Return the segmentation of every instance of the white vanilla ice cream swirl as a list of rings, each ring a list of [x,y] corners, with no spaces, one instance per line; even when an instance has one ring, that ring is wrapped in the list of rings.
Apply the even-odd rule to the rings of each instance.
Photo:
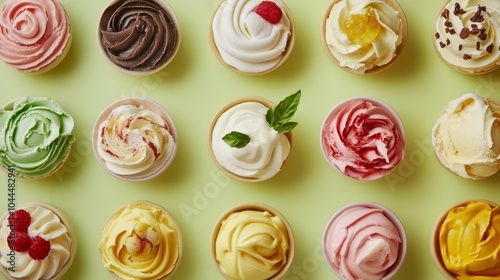
[[[437,121],[432,131],[432,140],[436,155],[443,165],[454,173],[462,177],[470,179],[480,179],[488,177],[496,173],[500,168],[500,103],[493,100],[481,97],[475,94],[470,93],[462,96],[450,102],[442,114]]]
[[[396,49],[402,43],[403,35],[403,25],[399,13],[383,0],[341,0],[333,6],[326,21],[325,31],[326,42],[331,53],[339,62],[340,66],[349,68],[356,72],[362,73],[376,66],[381,66],[390,62],[396,55]],[[371,42],[365,46],[352,42],[347,35],[343,27],[349,16],[356,15],[365,15],[367,10],[375,15],[378,32]]]
[[[123,105],[114,109],[106,120],[100,125],[97,146],[98,153],[105,162],[108,169],[117,174],[127,176],[139,176],[153,173],[162,167],[161,163],[167,160],[173,153],[175,143],[168,124],[156,113],[141,106],[129,105]]]
[[[275,175],[281,168],[290,151],[290,144],[287,138],[284,134],[280,134],[267,124],[265,117],[268,107],[258,102],[245,102],[236,105],[221,114],[214,127],[212,137],[212,146],[213,152],[217,160],[222,167],[231,172],[242,177],[252,178],[267,179]],[[236,131],[250,136],[250,142],[244,148],[232,148],[222,140],[224,136],[232,131]]]
[[[472,73],[500,65],[500,1],[496,0],[457,0],[455,1],[449,1],[439,16],[436,25],[435,41],[436,47],[441,55],[447,62],[464,70]]]
[[[43,207],[30,207],[22,208],[31,214],[31,223],[28,229],[28,235],[32,237],[39,236],[50,242],[50,252],[43,260],[36,260],[30,257],[28,252],[15,252],[15,272],[9,271],[11,277],[27,280],[50,279],[61,271],[70,258],[72,240],[68,234],[68,230],[57,215],[51,211]],[[7,241],[7,238],[10,233],[8,216],[3,220],[0,231],[0,252],[1,256],[0,261],[1,265],[6,268],[10,268],[9,260],[11,259],[7,255],[10,251]]]
[[[274,0],[277,6],[282,9],[282,17],[279,23],[271,24],[255,12],[256,8],[263,0],[227,0],[222,3],[214,15],[212,24],[213,36],[214,41],[223,60],[229,65],[241,71],[249,73],[257,73],[267,71],[278,65],[282,58],[288,43],[288,39],[291,33],[290,29],[291,25],[290,21],[283,9],[283,5],[281,1]]]

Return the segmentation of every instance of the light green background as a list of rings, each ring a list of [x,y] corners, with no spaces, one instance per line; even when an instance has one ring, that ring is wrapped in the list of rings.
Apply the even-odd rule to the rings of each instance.
[[[323,260],[320,241],[325,225],[336,210],[353,201],[375,201],[394,211],[404,223],[408,238],[407,259],[394,279],[414,280],[444,279],[435,267],[430,256],[430,236],[433,225],[445,208],[466,199],[481,198],[499,201],[499,175],[480,181],[462,179],[445,171],[434,157],[430,143],[430,133],[436,117],[448,101],[470,91],[500,99],[500,79],[498,72],[477,76],[468,76],[455,72],[442,63],[433,49],[433,25],[442,1],[418,0],[401,0],[409,25],[409,38],[403,55],[390,69],[376,75],[362,76],[348,73],[329,61],[320,43],[320,23],[330,0],[301,1],[291,0],[285,1],[294,16],[297,28],[295,49],[287,61],[277,71],[261,76],[247,76],[235,73],[219,63],[208,44],[208,32],[210,17],[218,0],[168,0],[180,20],[182,40],[178,54],[169,66],[161,72],[149,77],[130,76],[117,71],[105,62],[97,48],[96,29],[99,16],[108,1],[61,0],[71,19],[74,34],[72,49],[59,67],[43,75],[21,74],[0,62],[1,104],[25,95],[43,95],[57,100],[75,119],[77,140],[66,164],[60,172],[46,179],[36,181],[18,180],[16,192],[19,203],[38,200],[54,204],[62,209],[71,220],[77,237],[78,249],[74,264],[62,279],[113,279],[102,265],[97,247],[102,228],[111,214],[126,203],[139,199],[150,200],[166,207],[177,219],[185,242],[182,263],[172,279],[222,279],[210,258],[209,239],[215,220],[227,209],[237,204],[249,202],[261,202],[276,208],[286,216],[294,230],[297,245],[295,258],[286,279],[336,279]],[[237,182],[222,175],[210,158],[207,147],[207,132],[211,118],[221,106],[234,99],[250,95],[262,96],[277,102],[298,90],[302,89],[302,100],[295,118],[299,125],[294,131],[293,149],[289,160],[280,174],[269,181],[251,184]],[[94,157],[91,147],[91,129],[100,111],[117,99],[132,96],[147,97],[160,103],[170,112],[177,126],[180,141],[178,153],[171,167],[161,176],[148,182],[134,183],[120,181],[104,171]],[[339,102],[354,96],[368,96],[378,98],[390,104],[399,114],[406,128],[406,158],[389,178],[368,182],[363,182],[344,177],[331,168],[322,156],[319,144],[320,125],[328,111]],[[7,209],[7,176],[1,172],[0,180],[0,209]]]

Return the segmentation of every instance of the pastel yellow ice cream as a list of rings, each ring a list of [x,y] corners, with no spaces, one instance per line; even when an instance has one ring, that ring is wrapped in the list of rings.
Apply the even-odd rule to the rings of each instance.
[[[171,128],[161,116],[143,106],[129,105],[123,105],[114,109],[103,123],[100,124],[97,142],[97,150],[99,155],[105,162],[107,168],[114,173],[125,176],[140,177],[156,173],[163,165],[163,163],[173,156],[176,143],[173,138]]]
[[[104,228],[99,245],[101,256],[105,267],[122,279],[127,279],[131,280],[138,279],[160,279],[174,271],[180,255],[180,238],[176,232],[174,222],[161,210],[147,203],[132,203],[115,213]]]
[[[445,265],[447,270],[457,275],[457,279],[468,280],[487,280],[500,279],[500,207],[491,207],[488,203],[479,201],[474,201],[462,206],[457,207],[449,211],[439,230],[439,243],[442,260]]]
[[[435,30],[435,43],[437,51],[446,62],[456,67],[462,71],[470,74],[490,71],[500,66],[500,36],[498,36],[500,29],[500,1],[496,0],[478,0],[474,1],[466,0],[453,0],[447,2],[441,12],[436,22]]]
[[[262,280],[270,278],[281,270],[287,261],[287,254],[289,247],[289,243],[287,229],[283,221],[278,217],[266,211],[248,210],[232,213],[224,220],[216,238],[215,245],[216,258],[223,273],[232,279],[237,280]]]
[[[500,168],[500,103],[494,100],[470,93],[462,96],[448,103],[448,105],[437,121],[432,131],[432,140],[435,152],[442,165],[454,173],[462,177],[470,179],[480,179],[488,177],[496,173]]]
[[[340,66],[350,68],[353,72],[362,73],[376,66],[381,66],[390,62],[396,55],[396,50],[403,40],[403,23],[401,19],[401,15],[385,1],[381,0],[341,0],[334,4],[326,21],[325,33],[326,41],[329,49],[333,55],[339,62]]]

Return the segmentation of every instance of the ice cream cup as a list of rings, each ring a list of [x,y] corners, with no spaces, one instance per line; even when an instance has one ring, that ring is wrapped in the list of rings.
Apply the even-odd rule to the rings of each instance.
[[[345,211],[354,207],[364,207],[374,209],[381,209],[390,222],[395,226],[399,233],[401,240],[397,258],[393,265],[389,268],[387,270],[385,274],[380,280],[387,280],[392,278],[398,271],[405,260],[407,248],[407,239],[406,232],[402,223],[396,215],[396,214],[387,208],[377,203],[371,202],[353,202],[342,207],[331,217],[326,226],[323,235],[322,242],[323,254],[330,269],[339,279],[346,280],[354,280],[341,274],[337,267],[331,264],[328,256],[332,253],[328,251],[327,240],[328,236],[332,234],[330,231],[332,223]]]
[[[388,63],[384,65],[374,67],[365,71],[363,74],[366,75],[375,74],[387,69],[396,62],[403,52],[406,45],[408,34],[408,27],[407,18],[405,13],[403,9],[397,0],[383,0],[388,4],[395,10],[397,11],[401,20],[402,26],[402,40],[400,45],[396,49],[396,53],[392,60]],[[322,45],[324,50],[329,58],[338,66],[344,70],[351,73],[360,74],[360,73],[355,71],[348,67],[341,66],[339,61],[335,57],[330,50],[327,43],[326,38],[326,22],[330,15],[330,12],[334,5],[343,0],[333,0],[327,8],[321,23],[321,27],[320,32]]]
[[[21,174],[16,174],[16,176],[20,178],[34,180],[43,179],[55,173],[59,170],[60,170],[68,158],[71,151],[71,147],[70,147],[66,154],[57,167],[50,172],[40,176],[30,177],[24,176]],[[16,99],[9,102],[2,107],[2,109],[7,110],[12,110],[14,106],[14,103],[19,99]],[[10,172],[5,166],[1,165],[0,164],[0,169],[7,173],[11,173]],[[15,171],[15,167],[14,165],[14,169]]]
[[[282,278],[286,273],[292,264],[295,253],[295,239],[293,231],[289,223],[283,215],[277,210],[267,205],[260,203],[248,203],[235,206],[229,209],[221,215],[215,224],[211,235],[210,242],[210,246],[211,256],[214,263],[216,267],[219,272],[225,279],[230,280],[240,280],[238,279],[234,279],[228,276],[221,270],[216,254],[216,240],[221,227],[223,221],[227,219],[231,214],[247,210],[260,211],[264,212],[265,211],[269,212],[270,214],[279,218],[284,224],[286,228],[288,236],[289,248],[287,252],[286,259],[286,264],[275,275],[265,280],[277,280]]]
[[[104,170],[116,178],[126,181],[144,181],[152,179],[160,175],[170,166],[174,159],[178,148],[178,134],[173,119],[164,107],[152,100],[145,98],[132,97],[130,98],[125,98],[115,101],[103,110],[98,117],[93,127],[92,144],[94,155]],[[165,121],[169,128],[169,131],[173,138],[175,145],[171,155],[168,155],[160,161],[156,163],[157,167],[152,169],[148,174],[139,175],[123,175],[115,173],[108,168],[104,159],[99,155],[97,145],[98,147],[99,127],[108,117],[114,109],[123,105],[130,105],[141,106],[157,114]]]
[[[221,6],[226,0],[222,0],[218,4],[211,17],[209,27],[209,43],[214,54],[221,64],[234,71],[241,74],[252,75],[263,75],[273,71],[280,67],[288,58],[292,52],[294,48],[295,44],[295,36],[296,30],[294,18],[292,13],[290,9],[286,5],[283,1],[279,0],[282,4],[283,9],[286,15],[290,21],[290,35],[288,39],[287,45],[282,58],[280,62],[272,68],[268,70],[261,72],[255,73],[251,73],[240,70],[230,65],[224,61],[222,57],[214,40],[213,33],[212,23],[215,15]]]
[[[118,210],[114,212],[112,216],[109,219],[107,223],[111,222],[114,219],[127,207],[131,205],[137,205],[144,204],[149,206],[153,208],[159,209],[162,213],[170,222],[170,224],[175,232],[178,242],[177,241],[178,249],[178,256],[173,268],[169,273],[158,280],[164,280],[168,279],[173,276],[180,264],[183,256],[183,240],[180,228],[174,218],[169,211],[162,206],[156,203],[150,201],[142,200],[137,200],[139,201],[134,201],[127,204],[122,207]],[[117,274],[108,269],[108,271],[113,277],[118,280],[125,280]]]
[[[177,35],[175,46],[169,58],[159,65],[158,65],[153,69],[146,71],[133,70],[127,69],[116,64],[110,59],[105,50],[100,29],[100,23],[104,15],[104,11],[109,7],[113,5],[118,2],[125,2],[128,0],[112,0],[104,10],[100,17],[99,22],[97,26],[97,41],[99,50],[103,57],[108,63],[113,68],[123,73],[139,76],[144,76],[151,75],[160,71],[166,67],[173,59],[176,55],[180,47],[181,39],[181,34],[180,25],[176,14],[172,7],[164,0],[151,0],[160,5],[167,13],[173,20]]]
[[[448,213],[454,208],[464,206],[472,202],[479,201],[487,203],[492,207],[499,206],[491,201],[480,199],[476,199],[474,200],[467,200],[456,204],[450,207],[444,211],[436,222],[433,229],[431,239],[430,245],[430,250],[434,263],[441,274],[447,279],[451,280],[455,280],[460,279],[458,276],[448,270],[445,265],[442,258],[439,243],[439,233],[441,226],[446,218]]]
[[[38,207],[42,207],[47,209],[51,211],[58,216],[62,224],[67,228],[68,234],[71,240],[70,257],[64,265],[62,269],[57,274],[47,280],[56,280],[61,278],[67,271],[73,263],[74,259],[76,255],[77,245],[77,241],[74,234],[73,229],[69,220],[63,212],[57,207],[51,204],[43,202],[36,201],[34,202],[30,202],[19,205],[16,209],[23,208]],[[8,270],[4,266],[0,265],[0,273],[8,280],[18,280],[21,278],[16,278],[10,275]],[[9,214],[9,210],[0,217],[0,221],[6,219]]]
[[[458,72],[463,74],[474,75],[480,75],[488,73],[500,68],[500,61],[497,61],[497,63],[493,63],[484,68],[479,69],[470,69],[458,66],[446,60],[441,54],[435,36],[436,28],[434,25],[433,28],[434,32],[431,32],[432,38],[432,43],[436,52],[442,61],[451,68]],[[443,3],[437,14],[436,19],[442,16],[442,13],[446,6],[453,1],[449,0]]]
[[[335,106],[329,111],[324,120],[321,128],[320,137],[320,145],[323,156],[330,166],[341,174],[349,177],[341,170],[329,159],[328,154],[328,148],[325,144],[323,140],[325,135],[324,128],[332,119],[336,117],[345,105],[353,101],[358,100],[362,100],[370,102],[377,106],[382,108],[386,111],[397,128],[401,133],[402,143],[404,148],[405,142],[405,131],[404,126],[400,118],[395,110],[390,106],[384,102],[378,99],[369,97],[354,97],[343,101]],[[389,174],[393,169],[388,169],[383,172],[379,172],[379,175],[374,175],[369,178],[365,178],[362,180],[375,180],[383,177]]]
[[[233,173],[224,168],[218,161],[215,156],[214,152],[212,148],[212,136],[215,125],[222,114],[229,109],[234,106],[241,103],[248,102],[258,102],[264,105],[269,108],[275,107],[275,103],[267,99],[260,97],[254,96],[250,96],[234,100],[230,102],[221,108],[215,115],[210,124],[209,128],[208,143],[208,147],[210,155],[213,160],[222,172],[229,177],[242,182],[250,182],[250,183],[263,181],[268,179],[253,178],[247,177],[243,177]],[[292,131],[285,134],[290,144],[290,148],[292,148]],[[283,163],[281,169],[286,164],[287,158]]]

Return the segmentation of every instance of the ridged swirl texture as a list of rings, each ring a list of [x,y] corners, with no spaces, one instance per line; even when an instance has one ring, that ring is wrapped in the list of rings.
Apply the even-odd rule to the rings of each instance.
[[[174,228],[173,222],[162,210],[150,205],[146,203],[132,203],[115,213],[103,230],[101,239],[99,243],[99,248],[103,262],[106,268],[117,275],[122,279],[130,280],[143,279],[160,279],[173,271],[178,260],[179,256],[179,238],[177,233]]]
[[[7,0],[2,7],[0,19],[0,58],[8,64],[16,68],[20,71],[33,72],[40,70],[52,63],[62,54],[70,39],[70,21],[66,13],[63,8],[57,0]]]
[[[399,248],[402,241],[400,234],[394,224],[386,217],[381,209],[371,208],[361,206],[357,206],[345,210],[331,224],[327,232],[328,235],[325,244],[328,254],[328,261],[348,280],[368,279],[373,280],[382,279],[396,262],[398,258]]]
[[[287,261],[287,254],[289,247],[288,235],[286,227],[283,221],[278,217],[266,211],[250,210],[245,210],[238,212],[232,213],[224,220],[216,238],[215,251],[216,249],[216,258],[224,274],[235,280],[263,280],[271,277],[280,271]]]
[[[68,230],[57,215],[48,209],[43,207],[28,207],[19,207],[31,213],[31,223],[28,229],[28,234],[32,237],[39,236],[50,242],[50,252],[44,260],[35,260],[31,258],[27,252],[16,252],[15,259],[15,272],[9,271],[10,275],[18,279],[29,280],[50,279],[61,271],[70,258],[71,248],[73,242],[68,234]],[[10,261],[10,257],[6,255],[10,252],[7,242],[7,238],[10,233],[8,217],[2,221],[0,232],[0,252],[1,256],[0,261],[1,265],[8,268],[12,265],[6,261]]]
[[[344,104],[338,109],[337,114],[332,114],[323,127],[323,137],[322,142],[329,160],[343,173],[351,178],[368,180],[379,178],[387,174],[394,169],[404,156],[404,133],[398,126],[396,122],[397,117],[383,107],[379,106],[372,102],[359,99],[355,99]]]
[[[439,242],[441,255],[443,262],[448,270],[457,275],[457,279],[468,280],[488,280],[500,279],[500,206],[492,207],[488,203],[480,201],[474,201],[462,206],[457,207],[449,211],[439,229]]]
[[[45,176],[53,172],[64,162],[68,155],[72,144],[76,140],[73,135],[74,121],[72,117],[57,103],[53,100],[45,97],[23,97],[14,102],[12,109],[0,109],[0,162],[3,167],[14,166],[16,173],[23,177],[30,178],[36,178],[41,176]]]
[[[122,0],[114,3],[105,9],[99,23],[103,47],[110,60],[118,66],[128,70],[137,71],[150,71],[159,67],[163,64],[173,55],[179,41],[178,29],[171,15],[160,5],[154,1],[136,0]]]

